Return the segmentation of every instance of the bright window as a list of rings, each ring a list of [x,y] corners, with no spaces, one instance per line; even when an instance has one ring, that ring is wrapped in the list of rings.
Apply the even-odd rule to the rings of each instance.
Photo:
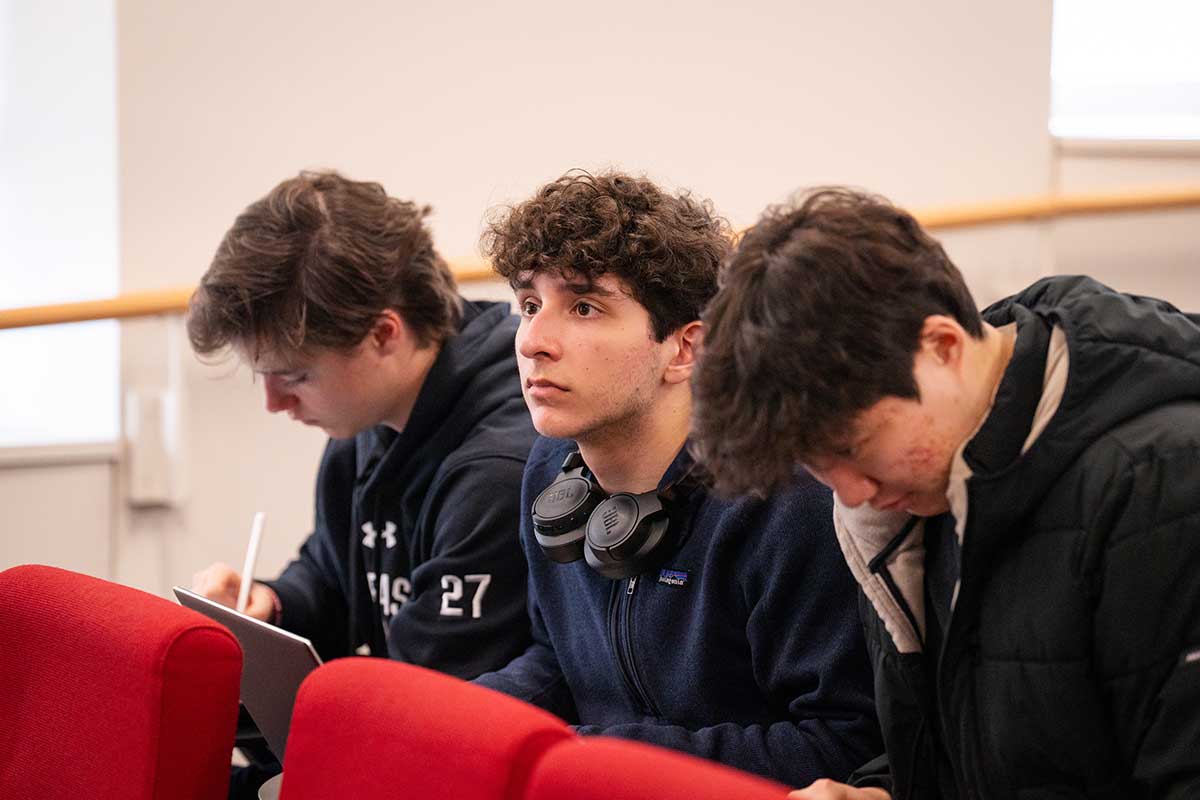
[[[76,3],[0,0],[0,307],[16,307],[112,296],[118,289],[115,10],[113,0],[90,0]],[[118,328],[113,321],[0,331],[0,446],[26,446],[115,440],[118,435]]]
[[[1053,135],[1062,138],[1200,140],[1200,3],[1195,0],[1055,0],[1052,48],[1052,103],[1050,127]]]

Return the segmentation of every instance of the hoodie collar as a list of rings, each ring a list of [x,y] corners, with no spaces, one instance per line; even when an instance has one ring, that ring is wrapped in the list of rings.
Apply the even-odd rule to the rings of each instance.
[[[1001,378],[990,411],[978,430],[963,449],[963,458],[974,475],[987,475],[1000,471],[1018,457],[1031,429],[1042,392],[1030,390],[1043,385],[1050,329],[1046,323],[1023,308],[1015,308],[1014,315],[1017,326],[1016,338],[1011,359]]]
[[[403,431],[398,432],[386,425],[377,425],[359,434],[357,438],[357,471],[360,476],[372,474],[376,466],[400,439],[405,450],[413,450],[453,412],[458,401],[481,367],[512,351],[512,338],[497,342],[504,353],[498,351],[496,342],[487,341],[494,329],[510,312],[507,303],[481,303],[463,300],[462,316],[457,333],[443,342],[438,355],[424,380]]]

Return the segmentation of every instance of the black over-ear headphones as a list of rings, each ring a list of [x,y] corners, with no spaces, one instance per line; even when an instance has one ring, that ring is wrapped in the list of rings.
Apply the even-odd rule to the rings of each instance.
[[[652,491],[640,494],[620,493],[609,496],[598,486],[577,450],[569,453],[562,465],[560,476],[534,500],[532,514],[535,538],[548,557],[558,563],[569,563],[584,557],[591,568],[608,578],[616,580],[639,575],[656,566],[667,555],[673,485],[661,493]]]

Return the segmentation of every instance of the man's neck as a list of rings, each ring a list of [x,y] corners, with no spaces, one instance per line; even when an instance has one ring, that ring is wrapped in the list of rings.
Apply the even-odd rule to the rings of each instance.
[[[690,423],[690,392],[681,392],[682,397],[663,404],[617,431],[601,432],[577,441],[581,456],[600,486],[608,493],[623,492],[640,493],[654,490],[686,441]]]
[[[976,345],[983,356],[978,361],[979,365],[976,385],[980,387],[980,393],[976,400],[976,431],[990,411],[1003,376],[1011,360],[1015,346],[1016,334],[1016,325],[996,328],[984,323],[984,339]]]
[[[383,424],[399,432],[403,431],[408,422],[427,377],[440,352],[441,344],[432,344],[425,348],[415,350],[405,363],[396,365],[397,382],[399,390],[395,404],[382,421]]]

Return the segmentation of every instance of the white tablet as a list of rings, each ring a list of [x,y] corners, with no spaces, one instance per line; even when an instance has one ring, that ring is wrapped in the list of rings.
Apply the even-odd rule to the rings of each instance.
[[[211,618],[227,627],[240,642],[244,654],[240,693],[242,702],[258,727],[271,751],[282,764],[295,697],[300,684],[306,676],[322,663],[310,640],[238,612],[176,585],[173,590],[180,603]]]

